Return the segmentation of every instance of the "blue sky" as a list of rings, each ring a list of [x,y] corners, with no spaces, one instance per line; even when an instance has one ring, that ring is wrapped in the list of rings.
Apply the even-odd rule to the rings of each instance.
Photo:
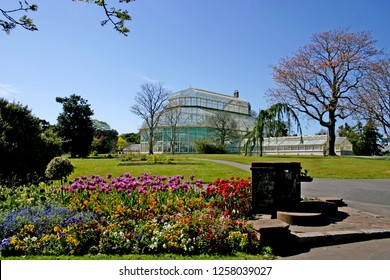
[[[132,32],[126,37],[113,30],[112,26],[101,27],[99,22],[105,18],[102,11],[93,5],[65,0],[28,0],[39,5],[39,12],[29,13],[39,28],[39,32],[31,32],[18,28],[9,35],[0,32],[0,96],[27,106],[31,109],[33,114],[54,124],[62,109],[61,104],[55,102],[55,98],[78,94],[88,101],[95,113],[93,118],[106,122],[120,133],[136,132],[143,121],[129,111],[141,84],[147,81],[160,81],[165,83],[166,88],[173,92],[192,87],[231,95],[237,88],[241,98],[248,100],[256,112],[269,106],[264,97],[267,89],[275,87],[269,65],[276,64],[284,57],[293,55],[298,48],[310,42],[311,34],[338,28],[348,28],[352,31],[371,31],[378,48],[384,48],[388,54],[390,43],[390,1],[384,0],[294,0],[191,0],[138,0],[126,6],[133,19],[128,25]],[[322,128],[317,124],[302,119],[303,134],[313,134]],[[15,0],[1,0],[1,8],[16,8],[19,2]]]

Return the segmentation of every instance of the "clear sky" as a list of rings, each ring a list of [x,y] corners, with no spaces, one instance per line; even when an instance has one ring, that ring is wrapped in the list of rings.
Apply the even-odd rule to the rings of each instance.
[[[141,84],[146,81],[160,81],[165,83],[166,88],[173,92],[192,87],[230,95],[237,89],[240,93],[240,97],[250,102],[255,112],[269,107],[264,97],[267,89],[275,87],[269,65],[278,63],[281,58],[293,55],[298,48],[309,43],[312,34],[338,28],[348,28],[352,31],[371,31],[378,48],[383,48],[389,54],[390,40],[390,1],[386,0],[200,0],[138,0],[126,5],[133,20],[127,24],[131,31],[126,37],[113,30],[111,24],[101,28],[100,21],[105,19],[103,11],[93,5],[65,0],[29,0],[30,4],[38,3],[39,11],[29,13],[39,28],[39,32],[31,32],[18,28],[9,35],[0,32],[0,96],[27,106],[31,109],[33,114],[54,124],[63,107],[54,98],[77,94],[86,99],[95,113],[93,118],[106,122],[120,133],[137,132],[143,120],[128,111]],[[320,125],[302,120],[304,134],[313,134],[321,129]],[[0,0],[1,8],[14,8],[19,5],[17,0]]]

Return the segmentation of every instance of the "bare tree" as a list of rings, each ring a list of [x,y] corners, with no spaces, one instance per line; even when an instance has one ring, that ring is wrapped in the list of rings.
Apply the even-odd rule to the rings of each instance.
[[[210,126],[214,128],[217,138],[221,145],[225,145],[225,142],[230,141],[237,140],[239,137],[238,128],[238,124],[231,113],[226,112],[222,111],[219,111],[214,114],[210,116],[207,118],[207,122]]]
[[[357,95],[357,103],[359,107],[359,116],[361,116],[368,121],[375,121],[380,126],[382,126],[384,132],[387,136],[388,140],[390,140],[390,60],[389,57],[381,60],[377,63],[374,63],[369,73],[364,81],[363,87],[360,88]]]
[[[362,86],[363,79],[367,74],[371,64],[380,56],[381,52],[374,47],[375,43],[369,32],[352,33],[345,29],[337,29],[331,31],[315,34],[312,38],[312,43],[300,48],[293,57],[282,59],[279,65],[273,67],[273,77],[279,88],[269,90],[267,94],[273,104],[279,102],[287,104],[294,109],[305,114],[310,118],[315,120],[328,129],[329,139],[329,155],[335,156],[336,119],[344,119],[348,117],[357,109],[352,99],[358,88]]]
[[[141,85],[141,91],[137,93],[134,99],[136,103],[130,107],[130,111],[139,116],[144,120],[149,130],[149,154],[153,154],[154,135],[154,131],[158,124],[167,104],[167,100],[171,92],[164,88],[164,84],[161,82],[146,82]]]
[[[175,100],[170,100],[165,111],[163,115],[163,119],[162,123],[168,127],[170,128],[170,133],[166,135],[169,138],[170,144],[171,153],[174,154],[175,152],[175,148],[177,139],[179,132],[178,125],[181,123],[179,122],[183,122],[187,121],[183,119],[184,116],[182,108],[182,105],[179,99],[173,99]]]

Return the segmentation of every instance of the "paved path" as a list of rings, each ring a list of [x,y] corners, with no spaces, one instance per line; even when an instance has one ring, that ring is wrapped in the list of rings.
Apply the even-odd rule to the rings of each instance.
[[[228,165],[251,172],[251,166],[244,164],[229,161],[221,160],[208,159],[200,158],[193,158],[191,159],[198,160],[209,161],[219,163]]]
[[[332,196],[341,197],[349,206],[365,211],[370,212],[387,217],[390,217],[390,179],[322,179],[314,178],[313,182],[309,183],[302,183],[301,188],[301,193],[303,197],[309,197]]]
[[[390,260],[390,238],[386,238],[384,239],[376,239],[367,241],[351,243],[322,247],[315,248],[311,248],[310,251],[290,256],[284,257],[280,257],[277,259],[284,260]]]

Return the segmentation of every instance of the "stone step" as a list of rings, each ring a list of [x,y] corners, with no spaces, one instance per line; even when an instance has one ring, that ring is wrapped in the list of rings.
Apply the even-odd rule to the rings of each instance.
[[[265,246],[270,246],[274,248],[281,246],[288,246],[289,243],[292,236],[289,227],[290,225],[280,220],[274,219],[255,219],[257,220],[252,220],[248,221],[253,224],[253,228],[258,232],[260,236],[261,244]]]
[[[321,201],[334,203],[338,206],[340,207],[341,206],[346,206],[345,201],[344,203],[343,198],[337,197],[318,197],[317,199]]]
[[[281,211],[277,211],[277,219],[291,225],[311,225],[318,224],[322,219],[322,213],[318,213],[318,212],[314,213],[308,212],[293,212]]]
[[[336,215],[338,212],[338,206],[337,204],[333,202],[318,201],[314,200],[316,201],[302,201],[299,205],[297,213],[298,212],[307,212],[316,213],[318,212],[323,214],[324,215]]]
[[[259,232],[262,233],[272,231],[284,230],[288,230],[289,226],[289,224],[277,219],[259,219],[257,220],[251,220],[249,221],[253,224],[253,228]]]

